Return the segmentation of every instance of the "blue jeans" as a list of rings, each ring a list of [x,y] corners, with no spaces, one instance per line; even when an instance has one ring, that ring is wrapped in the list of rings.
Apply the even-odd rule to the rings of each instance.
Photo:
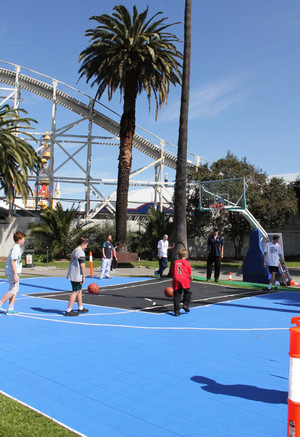
[[[164,270],[168,267],[168,259],[163,257],[164,258],[159,258],[159,267],[158,274],[159,274],[161,278],[163,278],[163,274]]]

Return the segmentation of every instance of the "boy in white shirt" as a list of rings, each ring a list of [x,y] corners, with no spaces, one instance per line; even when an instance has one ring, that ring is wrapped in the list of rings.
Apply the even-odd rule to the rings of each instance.
[[[268,267],[271,277],[269,280],[268,291],[270,291],[273,282],[277,290],[276,274],[279,268],[279,261],[283,262],[283,254],[282,249],[278,242],[279,242],[280,238],[276,233],[273,237],[272,242],[268,242],[264,250],[264,267]]]
[[[21,248],[24,244],[25,240],[25,234],[19,231],[14,233],[13,240],[14,238],[15,243],[9,253],[6,263],[4,271],[9,283],[9,291],[4,295],[0,301],[0,309],[4,303],[9,299],[9,306],[6,315],[17,315],[20,313],[14,310],[14,305],[19,288],[19,277],[22,271],[22,253]]]

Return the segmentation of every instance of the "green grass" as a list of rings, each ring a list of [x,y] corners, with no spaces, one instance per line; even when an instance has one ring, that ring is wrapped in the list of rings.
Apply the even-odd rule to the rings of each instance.
[[[0,393],[0,437],[39,437],[43,436],[58,437],[70,437],[78,435],[64,428],[55,422],[48,418],[3,395]]]
[[[243,261],[222,261],[222,267],[235,267],[242,268]],[[156,261],[152,261],[142,260],[138,263],[133,264],[135,265],[139,265],[144,266],[151,268],[157,268],[158,264],[158,262]],[[198,267],[202,268],[206,268],[206,262],[205,260],[199,261],[190,260],[190,265],[191,263],[192,268]],[[288,267],[296,267],[300,268],[300,261],[286,261],[287,268]],[[170,261],[169,264],[170,266]]]

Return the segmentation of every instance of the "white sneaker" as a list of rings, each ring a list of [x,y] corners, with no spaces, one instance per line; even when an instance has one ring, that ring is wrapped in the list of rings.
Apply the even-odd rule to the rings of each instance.
[[[99,279],[102,280],[104,278],[101,276],[99,276]]]
[[[268,291],[271,291],[272,285],[272,283],[269,283],[268,287]]]
[[[275,290],[277,290],[280,285],[281,284],[277,281],[275,281]]]

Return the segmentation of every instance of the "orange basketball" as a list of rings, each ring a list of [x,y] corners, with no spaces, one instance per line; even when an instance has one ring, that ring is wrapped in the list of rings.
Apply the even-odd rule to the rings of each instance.
[[[173,297],[173,295],[174,291],[172,287],[166,287],[164,291],[165,296],[168,297]]]
[[[99,290],[99,286],[95,283],[91,283],[88,287],[88,289],[89,293],[94,294],[98,294]]]

